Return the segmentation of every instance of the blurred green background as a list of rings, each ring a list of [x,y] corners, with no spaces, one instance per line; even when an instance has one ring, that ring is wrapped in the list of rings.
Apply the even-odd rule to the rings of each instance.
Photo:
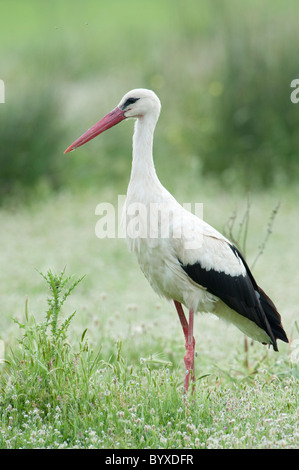
[[[155,137],[155,162],[161,180],[172,190],[184,174],[192,175],[192,182],[216,176],[218,184],[228,188],[243,185],[246,190],[296,182],[299,166],[299,106],[290,102],[291,80],[299,78],[298,29],[299,7],[298,1],[267,0],[246,2],[238,0],[141,0],[81,1],[1,0],[0,29],[0,77],[5,83],[5,104],[0,104],[0,201],[8,195],[17,195],[22,200],[31,194],[39,195],[63,188],[75,189],[93,186],[118,188],[118,193],[125,193],[129,172],[131,148],[132,123],[123,123],[117,130],[106,134],[66,157],[62,153],[74,140],[117,104],[123,95],[132,88],[141,87],[154,89],[162,101],[162,112]]]

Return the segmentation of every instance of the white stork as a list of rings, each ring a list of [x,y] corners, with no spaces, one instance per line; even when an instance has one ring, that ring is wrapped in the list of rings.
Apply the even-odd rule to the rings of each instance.
[[[109,113],[74,142],[64,153],[75,149],[126,118],[136,118],[133,142],[133,158],[125,208],[127,235],[130,248],[136,255],[142,271],[155,291],[161,296],[174,302],[184,332],[186,352],[184,358],[186,369],[184,392],[188,390],[190,377],[195,381],[194,364],[195,341],[193,334],[194,312],[213,312],[219,317],[236,325],[240,330],[253,339],[265,344],[271,344],[277,352],[277,339],[289,342],[281,323],[281,318],[274,304],[257,284],[246,262],[236,247],[226,238],[205,222],[183,208],[163,186],[159,180],[154,167],[152,150],[154,130],[160,113],[161,105],[159,99],[153,91],[145,89],[135,89],[126,94],[115,109]],[[187,321],[182,305],[189,309],[189,320]],[[161,211],[158,216],[153,207]],[[131,229],[133,221],[135,230]]]

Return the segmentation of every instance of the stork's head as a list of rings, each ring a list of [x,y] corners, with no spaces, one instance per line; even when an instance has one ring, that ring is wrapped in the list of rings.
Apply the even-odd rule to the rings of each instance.
[[[143,117],[146,115],[153,114],[157,118],[160,112],[161,106],[160,101],[156,94],[152,90],[144,89],[136,89],[129,92],[123,97],[118,106],[118,108],[124,112],[124,118],[136,118]]]
[[[155,121],[158,119],[161,107],[160,100],[153,91],[145,89],[135,89],[124,95],[117,107],[105,116],[92,127],[88,130],[63,152],[67,153],[86,143],[101,133],[117,124],[123,120],[129,118],[136,118],[141,119],[146,118],[150,118]]]

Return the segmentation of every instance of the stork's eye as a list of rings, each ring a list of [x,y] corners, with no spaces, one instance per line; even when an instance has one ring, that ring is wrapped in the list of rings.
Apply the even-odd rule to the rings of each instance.
[[[132,98],[128,98],[125,103],[124,102],[123,108],[126,108],[128,105],[133,104],[138,100],[139,100],[139,98],[135,98],[131,97]]]

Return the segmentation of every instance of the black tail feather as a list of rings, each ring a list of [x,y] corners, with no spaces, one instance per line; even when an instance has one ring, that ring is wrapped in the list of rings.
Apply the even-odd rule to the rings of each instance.
[[[258,291],[260,295],[260,302],[267,319],[275,340],[278,339],[288,343],[289,342],[286,334],[281,323],[281,317],[276,308],[274,304],[271,300],[259,286]],[[276,351],[277,349],[276,340],[273,346]]]
[[[246,269],[248,275],[252,283],[254,289],[258,292],[260,297],[259,301],[266,318],[265,330],[269,335],[272,341],[274,350],[278,351],[276,339],[279,339],[285,342],[289,342],[286,334],[283,328],[281,321],[281,317],[276,307],[272,301],[265,293],[257,284],[245,260],[240,252],[232,244],[231,248],[241,259]]]

